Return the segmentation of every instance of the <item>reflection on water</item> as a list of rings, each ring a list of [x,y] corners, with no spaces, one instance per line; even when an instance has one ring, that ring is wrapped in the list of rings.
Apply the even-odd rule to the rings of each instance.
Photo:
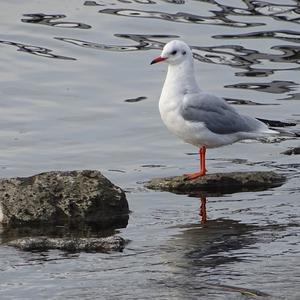
[[[281,54],[276,54],[262,53],[256,50],[248,49],[244,47],[232,45],[211,47],[199,46],[191,46],[193,50],[194,59],[207,63],[226,65],[236,68],[244,69],[245,71],[236,73],[236,76],[259,77],[266,77],[278,71],[295,70],[299,70],[300,67],[291,66],[287,68],[283,67],[277,68],[259,68],[253,66],[258,65],[263,61],[269,61],[273,63],[299,63],[299,49],[297,47],[285,45],[279,46],[274,46],[270,49],[273,49],[283,53]],[[124,38],[132,40],[138,44],[134,45],[110,45],[80,40],[71,38],[59,37],[54,38],[58,40],[87,48],[112,51],[122,52],[142,50],[158,49],[162,49],[165,44],[157,39],[166,38],[179,38],[175,35],[149,35],[127,34],[115,34],[116,37]],[[281,92],[292,91],[290,87],[298,85],[297,83],[289,81],[274,81],[264,84],[269,87],[270,92],[279,93],[279,86]],[[257,91],[266,91],[266,88],[258,88]],[[229,87],[238,87],[236,84]]]
[[[294,82],[290,81],[271,81],[273,82],[265,83],[242,83],[230,85],[226,85],[225,87],[229,88],[233,88],[248,89],[253,90],[270,93],[277,94],[287,93],[288,92],[293,91],[293,87],[299,85]]]
[[[228,65],[235,68],[245,69],[247,71],[235,73],[236,76],[259,77],[266,77],[278,71],[295,70],[299,70],[300,67],[296,66],[288,67],[289,68],[281,67],[266,68],[262,67],[258,68],[253,66],[261,64],[264,61],[268,61],[273,63],[294,63],[299,64],[299,47],[291,46],[288,45],[276,46],[270,48],[278,51],[282,54],[277,54],[263,53],[256,50],[246,48],[242,46],[230,45],[225,46],[207,47],[201,47],[195,46],[191,48],[195,49],[193,57],[197,60],[204,62],[217,64]]]
[[[199,24],[221,25],[225,26],[242,27],[248,27],[265,25],[265,23],[249,22],[240,22],[230,19],[231,16],[267,16],[279,21],[285,21],[300,24],[299,15],[299,10],[297,5],[292,5],[280,4],[268,2],[252,0],[244,0],[243,3],[247,6],[246,8],[236,7],[219,3],[218,1],[212,0],[201,0],[197,2],[211,3],[219,10],[210,10],[211,16],[209,17],[179,12],[174,14],[156,11],[129,10],[127,9],[103,9],[98,12],[103,13],[125,16],[147,18],[155,18],[169,21]],[[185,4],[181,1],[168,1],[177,4]],[[136,3],[139,1],[129,1],[127,3]],[[145,1],[139,2],[145,4]],[[153,4],[156,2],[152,1],[150,2]]]
[[[131,4],[129,3],[142,4],[156,4],[157,2],[158,1],[148,0],[117,0],[118,2],[122,3]],[[104,4],[104,1],[97,1],[99,2],[93,1],[85,1],[84,4],[86,6],[106,6],[106,4]],[[185,0],[161,0],[163,1],[172,4],[184,4],[185,2]],[[112,3],[110,4],[114,4],[116,3]]]
[[[258,226],[240,223],[242,222],[229,219],[217,219],[213,220],[209,220],[204,224],[188,224],[180,227],[181,229],[181,233],[172,238],[169,242],[176,250],[181,258],[180,263],[180,267],[185,266],[192,273],[199,272],[199,267],[207,267],[214,268],[218,265],[241,260],[247,258],[247,254],[245,251],[244,255],[231,255],[230,252],[234,250],[243,249],[256,242],[257,238],[253,233],[255,230],[259,230]]]
[[[52,26],[66,28],[71,28],[90,29],[91,27],[92,26],[83,23],[77,22],[71,22],[55,21],[55,20],[63,18],[67,17],[66,16],[62,14],[52,15],[48,15],[41,13],[37,14],[24,14],[23,16],[28,18],[24,18],[20,20],[25,23],[38,24]]]
[[[165,44],[157,40],[153,39],[175,38],[179,37],[175,35],[149,35],[127,34],[115,34],[114,36],[122,38],[130,39],[137,43],[136,45],[126,45],[128,46],[120,45],[110,45],[91,42],[85,41],[69,38],[55,37],[55,39],[65,42],[73,44],[79,46],[87,48],[103,50],[112,51],[122,52],[142,50],[158,49],[162,49]]]
[[[190,23],[200,25],[204,24],[240,27],[250,27],[264,25],[266,23],[246,22],[241,22],[230,19],[231,16],[261,16],[270,17],[278,21],[299,23],[298,6],[249,0],[244,1],[245,8],[222,4],[214,1],[198,1],[208,3],[218,10],[210,10],[211,16],[201,16],[180,12],[174,13],[118,8],[104,8],[98,13],[122,16],[156,19],[167,21]],[[195,59],[201,62],[224,65],[244,70],[236,72],[235,76],[260,77],[267,77],[278,71],[299,70],[299,47],[294,45],[276,45],[269,48],[279,54],[261,52],[253,49],[238,45],[203,46],[191,45]],[[178,35],[157,35],[123,34],[114,34],[115,37],[124,38],[134,41],[137,45],[112,45],[68,37],[54,37],[57,40],[86,48],[121,52],[160,49],[166,44],[159,39],[170,38],[178,38]],[[274,38],[291,42],[299,42],[299,32],[292,30],[266,30],[238,34],[220,34],[211,36],[216,39],[259,39]],[[20,20],[25,23],[45,25],[64,28],[70,28],[91,29],[91,26],[80,22],[66,22],[57,20],[67,17],[63,14],[58,14],[28,13]],[[254,89],[258,91],[274,93],[284,93],[288,91],[292,91],[292,87],[299,84],[294,82],[274,80],[266,83],[240,83],[226,86],[232,88],[241,88]],[[53,58],[75,60],[75,58],[52,54],[52,50],[42,47],[32,46],[10,41],[0,41],[1,43],[16,46],[21,51],[36,55]],[[158,3],[158,1],[138,1],[117,1],[129,6],[135,4],[145,5]],[[110,6],[118,3],[86,1],[84,6]],[[185,4],[185,1],[165,1],[171,4]],[[297,99],[297,94],[291,93],[286,99]],[[263,67],[267,62],[275,64],[270,68]],[[295,65],[286,67],[286,63]]]
[[[17,51],[25,52],[29,54],[32,54],[38,56],[50,58],[66,60],[76,60],[75,58],[64,56],[51,53],[54,51],[52,50],[47,48],[41,47],[25,44],[14,42],[10,41],[0,40],[0,44],[13,46],[16,47],[17,47]]]
[[[298,43],[300,42],[299,32],[291,30],[281,30],[277,31],[263,31],[246,33],[238,34],[233,34],[235,35],[230,34],[218,35],[214,35],[213,38],[218,39],[246,39],[253,38],[260,39],[273,38],[286,41]]]
[[[121,9],[104,9],[99,11],[99,13],[107,14],[111,14],[121,16],[157,19],[161,19],[167,21],[177,22],[181,23],[202,24],[217,25],[239,27],[246,27],[264,25],[263,23],[256,23],[240,22],[231,20],[223,13],[218,11],[214,11],[214,16],[210,17],[202,16],[186,13],[179,12],[174,14],[164,12],[156,11],[150,11]]]
[[[65,0],[41,1],[23,1],[5,1],[0,5],[5,14],[1,20],[0,44],[2,72],[0,78],[1,107],[0,156],[1,177],[26,175],[53,169],[95,168],[103,170],[110,179],[128,191],[128,199],[132,214],[127,228],[120,230],[121,236],[131,240],[124,252],[110,255],[82,254],[68,257],[60,252],[53,251],[36,254],[19,252],[0,246],[1,296],[16,300],[25,295],[29,299],[95,299],[101,297],[105,299],[187,299],[241,299],[241,293],[255,297],[255,289],[293,299],[297,292],[297,273],[295,269],[299,265],[297,241],[298,228],[284,224],[298,224],[299,165],[294,157],[279,154],[288,148],[297,146],[295,139],[286,140],[279,144],[241,143],[213,151],[208,162],[212,171],[273,170],[288,174],[289,181],[280,188],[266,191],[210,196],[201,200],[175,195],[145,191],[139,183],[150,178],[182,174],[192,167],[194,156],[186,157],[193,149],[181,143],[167,133],[160,122],[156,106],[166,66],[160,66],[155,71],[149,67],[149,62],[170,39],[180,38],[190,43],[196,62],[197,74],[205,90],[222,95],[232,104],[240,104],[239,110],[261,118],[272,126],[299,126],[299,83],[298,76],[300,56],[299,1],[209,0],[188,1],[180,0],[103,0],[74,2]],[[19,231],[5,231],[1,228],[2,238],[6,239],[27,234],[25,228]],[[52,232],[46,234],[65,234],[65,230]],[[243,286],[243,292],[234,288],[231,286]],[[229,295],[225,292],[226,288],[233,292]]]
[[[147,99],[148,98],[144,96],[140,96],[136,98],[125,99],[124,101],[127,102],[131,103],[135,102],[139,102]]]
[[[106,6],[104,5],[106,4],[98,3],[95,1],[85,1],[83,5],[88,6]]]
[[[0,242],[5,243],[21,238],[30,237],[47,236],[53,238],[87,238],[106,237],[114,235],[120,232],[115,228],[126,228],[128,220],[123,219],[117,224],[113,227],[108,229],[101,227],[89,226],[83,223],[79,228],[75,228],[67,225],[61,226],[37,226],[33,227],[28,226],[18,227],[5,227],[7,226],[0,227]]]
[[[200,222],[201,224],[205,224],[207,221],[207,216],[206,205],[207,201],[206,197],[202,197],[201,199],[200,197],[200,211],[199,209]]]
[[[255,233],[261,229],[258,226],[245,224],[229,219],[218,219],[209,221],[205,224],[188,224],[180,227],[181,232],[168,241],[168,247],[173,250],[168,252],[167,257],[168,261],[174,261],[174,264],[170,263],[172,275],[164,282],[165,285],[170,286],[183,296],[187,294],[201,296],[205,299],[210,295],[211,299],[220,297],[220,294],[224,295],[224,299],[234,299],[240,294],[251,296],[268,296],[267,294],[253,289],[248,289],[244,286],[239,287],[235,286],[224,285],[221,278],[217,283],[212,280],[213,274],[218,272],[219,266],[245,261],[251,256],[246,249],[257,242],[259,236]],[[270,228],[265,231],[270,230],[270,234],[276,228]],[[227,292],[232,292],[232,295],[228,295]]]

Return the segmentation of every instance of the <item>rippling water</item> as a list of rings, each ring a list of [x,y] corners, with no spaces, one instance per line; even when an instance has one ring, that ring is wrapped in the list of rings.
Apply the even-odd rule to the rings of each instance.
[[[150,62],[167,42],[175,38],[182,38],[192,47],[199,83],[204,89],[224,97],[241,111],[260,118],[292,123],[299,129],[300,113],[299,106],[300,10],[299,1],[209,0],[180,0],[58,1],[1,1],[0,36],[1,65],[0,82],[0,168],[2,177],[31,175],[46,170],[98,169],[127,191],[131,214],[127,228],[120,230],[120,234],[130,241],[123,253],[103,254],[88,253],[72,254],[55,251],[32,253],[17,251],[4,245],[0,246],[0,299],[246,299],[250,297],[277,299],[299,299],[299,157],[280,154],[290,147],[299,146],[299,141],[290,138],[270,141],[266,143],[245,142],[207,152],[209,172],[241,170],[273,170],[287,174],[289,181],[282,187],[262,192],[237,193],[207,199],[207,224],[201,224],[198,216],[199,202],[197,198],[145,190],[141,182],[153,177],[182,174],[193,170],[197,165],[196,149],[178,140],[168,133],[160,120],[157,104],[166,71],[166,65],[150,66]]]

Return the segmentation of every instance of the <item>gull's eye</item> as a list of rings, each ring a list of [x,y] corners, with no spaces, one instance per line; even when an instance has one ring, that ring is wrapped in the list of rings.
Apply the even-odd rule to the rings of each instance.
[[[175,50],[171,52],[171,55],[176,55],[177,51],[178,50]]]
[[[182,54],[185,55],[186,55],[186,51],[183,51]]]

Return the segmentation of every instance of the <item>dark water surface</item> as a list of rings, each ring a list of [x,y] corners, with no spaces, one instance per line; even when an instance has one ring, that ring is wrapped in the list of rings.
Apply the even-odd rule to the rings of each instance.
[[[48,170],[99,169],[114,182],[126,190],[131,212],[128,227],[120,230],[120,235],[130,241],[123,253],[101,254],[89,253],[71,254],[55,251],[32,253],[18,251],[1,244],[0,249],[0,299],[294,299],[300,299],[299,192],[299,157],[280,154],[290,147],[299,146],[299,139],[275,139],[266,143],[246,142],[208,151],[208,172],[231,171],[272,170],[285,173],[289,179],[282,187],[261,192],[236,193],[207,199],[208,222],[203,225],[198,221],[199,199],[185,196],[145,190],[141,182],[151,178],[186,173],[197,168],[196,149],[172,136],[162,124],[157,107],[159,97],[166,71],[166,65],[149,66],[149,62],[158,55],[164,44],[174,38],[181,38],[192,46],[200,85],[204,89],[229,99],[241,111],[257,117],[300,124],[299,62],[300,58],[300,1],[208,0],[169,0],[69,1],[65,0],[37,1],[8,0],[0,2],[0,108],[0,177],[25,176]]]

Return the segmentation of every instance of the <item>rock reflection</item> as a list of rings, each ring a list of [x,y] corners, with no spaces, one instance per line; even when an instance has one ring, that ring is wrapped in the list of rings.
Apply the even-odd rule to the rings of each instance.
[[[0,243],[6,243],[13,240],[26,237],[33,237],[46,236],[50,238],[81,238],[102,237],[106,237],[114,235],[118,232],[117,228],[126,228],[128,224],[128,220],[123,219],[121,223],[114,227],[109,228],[101,227],[94,227],[83,224],[78,228],[73,228],[67,225],[63,226],[43,226],[29,227],[31,226],[16,227],[4,226],[0,227]]]

